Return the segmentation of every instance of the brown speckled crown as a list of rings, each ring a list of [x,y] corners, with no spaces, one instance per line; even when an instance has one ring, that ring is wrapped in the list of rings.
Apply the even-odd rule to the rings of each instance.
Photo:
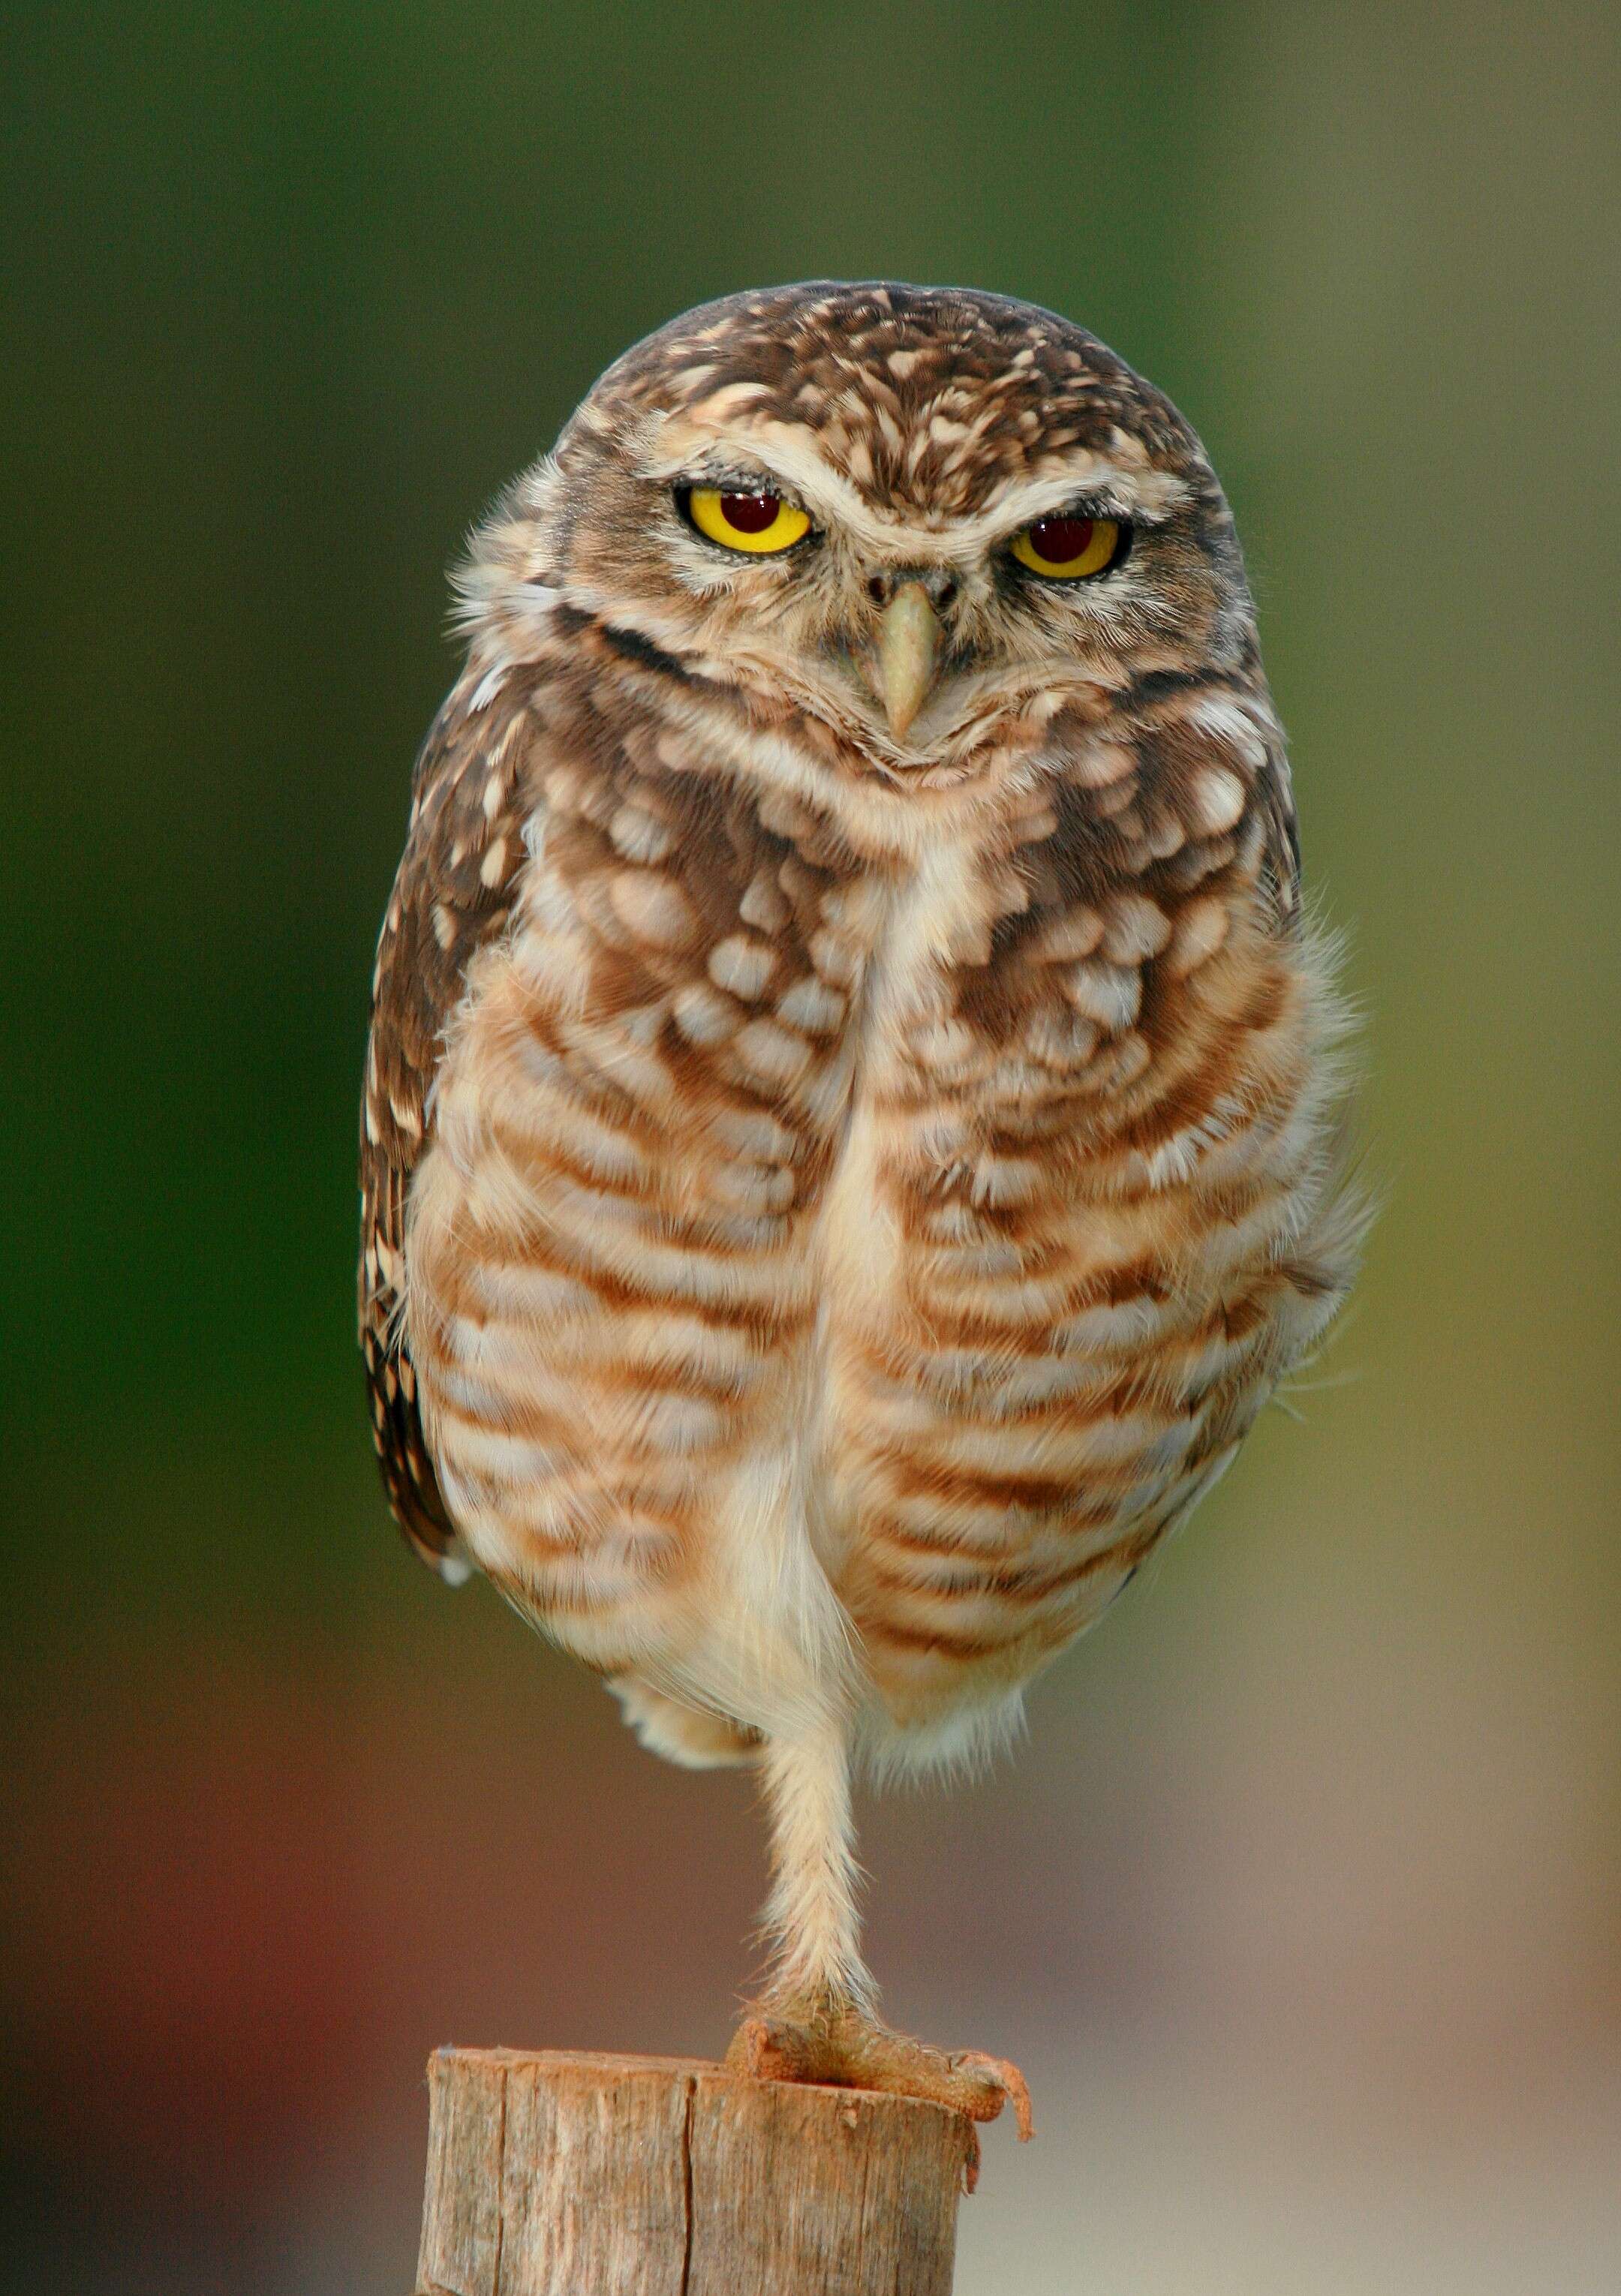
[[[1094,336],[1057,313],[975,290],[819,281],[720,299],[681,315],[631,348],[605,373],[594,396],[605,407],[681,409],[736,386],[753,417],[810,429],[836,465],[858,438],[871,458],[861,482],[872,499],[939,517],[963,515],[979,507],[992,487],[1070,447],[1107,448],[1122,434],[1137,440],[1157,466],[1210,476],[1198,440],[1173,404]],[[921,429],[931,443],[915,457],[908,448]]]

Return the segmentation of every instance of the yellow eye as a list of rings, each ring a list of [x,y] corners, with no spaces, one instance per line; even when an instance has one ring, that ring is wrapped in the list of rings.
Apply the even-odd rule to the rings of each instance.
[[[769,492],[741,493],[710,488],[693,488],[687,493],[686,505],[690,521],[705,537],[731,550],[757,554],[773,554],[789,548],[809,531],[810,521],[806,512]]]
[[[1014,557],[1031,570],[1052,579],[1078,579],[1103,572],[1120,557],[1123,529],[1119,521],[1056,515],[1038,521],[1016,535],[1011,545]]]

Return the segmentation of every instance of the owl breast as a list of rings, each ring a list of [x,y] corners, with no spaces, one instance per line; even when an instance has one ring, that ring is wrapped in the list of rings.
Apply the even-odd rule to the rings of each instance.
[[[460,1531],[486,1571],[573,1652],[766,1729],[829,1671],[852,1665],[893,1725],[923,1732],[1016,1690],[1097,1613],[1224,1464],[1277,1378],[1327,1324],[1345,1280],[1324,1144],[1326,995],[1304,940],[1279,928],[1262,898],[1258,847],[1207,821],[1136,875],[1082,871],[1065,857],[1096,837],[1090,796],[1033,795],[1024,783],[916,814],[888,842],[670,771],[664,759],[607,777],[555,770],[538,799],[514,930],[475,962],[438,1078],[436,1142],[417,1172],[407,1219],[407,1332],[440,1480]]]

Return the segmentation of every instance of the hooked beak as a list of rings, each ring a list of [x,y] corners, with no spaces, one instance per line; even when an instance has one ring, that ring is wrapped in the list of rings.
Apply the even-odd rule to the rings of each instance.
[[[942,630],[924,584],[910,580],[898,589],[881,617],[874,661],[874,682],[892,733],[897,737],[905,734],[935,682]]]

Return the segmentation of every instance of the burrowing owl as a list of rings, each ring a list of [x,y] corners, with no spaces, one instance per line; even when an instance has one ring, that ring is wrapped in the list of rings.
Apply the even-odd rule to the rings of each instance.
[[[481,529],[460,582],[469,658],[416,763],[408,838],[381,939],[364,1104],[361,1326],[387,1488],[409,1538],[448,1578],[477,1563],[521,1611],[607,1680],[644,1742],[678,1763],[757,1763],[772,1824],[774,1972],[733,2053],[756,2072],[906,2089],[988,2118],[1022,2083],[995,2060],[925,2049],[879,2025],[855,1915],[849,1773],[970,1761],[1004,1736],[1033,1678],[1092,1620],[1224,1468],[1280,1376],[1321,1337],[1349,1283],[1358,1226],[1337,1159],[1337,1006],[1300,907],[1291,787],[1229,507],[1196,437],[1168,401],[1089,333],[1042,309],[976,292],[824,283],[733,297],[679,318],[620,359]]]

